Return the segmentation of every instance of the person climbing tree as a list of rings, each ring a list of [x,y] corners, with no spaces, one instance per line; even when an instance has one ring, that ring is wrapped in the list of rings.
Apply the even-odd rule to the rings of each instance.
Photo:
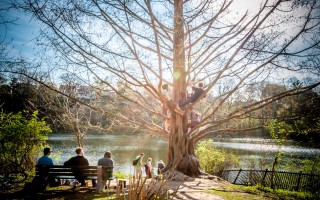
[[[164,121],[164,126],[166,131],[169,131],[170,125],[170,119],[168,115],[168,112],[167,101],[172,99],[169,96],[168,91],[169,93],[168,84],[163,84],[162,87],[162,94],[165,99],[165,100],[162,104],[162,113]]]
[[[192,106],[190,113],[190,123],[188,123],[188,133],[195,127],[200,123],[201,114],[195,110],[194,109]]]
[[[199,82],[198,85],[198,87],[192,86],[193,93],[192,93],[190,97],[186,99],[186,100],[179,103],[179,106],[182,107],[190,103],[192,103],[199,99],[202,94],[204,93],[204,88],[203,90],[204,85],[203,82]]]

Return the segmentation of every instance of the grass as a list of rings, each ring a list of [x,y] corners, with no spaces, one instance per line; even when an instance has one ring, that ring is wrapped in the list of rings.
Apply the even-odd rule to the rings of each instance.
[[[217,189],[207,190],[204,192],[211,194],[217,195],[222,197],[227,200],[241,200],[245,199],[250,200],[259,200],[274,199],[274,196],[269,194],[267,194],[259,190],[255,187],[243,186],[233,185],[229,185],[229,188],[225,188],[220,190]]]
[[[249,200],[253,199],[258,200],[265,200],[266,198],[265,196],[261,195],[262,196],[257,196],[257,194],[241,193],[227,191],[217,190],[207,190],[206,193],[211,194],[212,194],[223,197],[226,200],[242,200],[244,199]]]
[[[274,190],[270,188],[264,187],[260,185],[252,186],[231,185],[227,188],[221,189],[222,190],[216,189],[207,190],[204,192],[211,194],[217,195],[222,197],[227,200],[240,200],[245,199],[252,200],[250,199],[259,200],[272,199],[293,200],[307,200],[318,199],[313,194],[306,192],[300,192],[284,190],[280,190],[278,189]]]
[[[320,199],[319,193],[317,194],[313,194],[309,192],[305,192],[291,191],[280,189],[274,189],[274,190],[268,187],[264,187],[260,185],[257,185],[259,186],[255,186],[260,190],[266,192],[272,193],[276,195],[281,199],[285,199],[306,200]]]

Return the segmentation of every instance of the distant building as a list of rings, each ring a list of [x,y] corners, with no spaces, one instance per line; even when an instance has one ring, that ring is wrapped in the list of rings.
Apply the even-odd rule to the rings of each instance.
[[[88,86],[79,86],[77,89],[76,98],[89,101],[94,99],[95,97],[95,92],[92,87]]]
[[[80,100],[87,102],[89,101],[102,99],[105,100],[116,97],[116,93],[113,90],[109,89],[104,89],[106,88],[100,89],[94,88],[90,86],[76,85],[60,85],[59,90],[64,93],[68,95],[72,96]]]
[[[60,85],[59,90],[60,91],[70,96],[74,96],[75,95],[77,91],[77,87],[74,85]]]

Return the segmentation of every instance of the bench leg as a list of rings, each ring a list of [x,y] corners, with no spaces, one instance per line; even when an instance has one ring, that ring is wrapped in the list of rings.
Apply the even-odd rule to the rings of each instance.
[[[97,183],[96,184],[96,180],[93,179],[92,182],[92,187],[96,187]]]
[[[33,188],[35,192],[40,192],[45,191],[46,188],[49,183],[49,177],[45,177],[35,176],[32,181],[32,183],[31,183]]]
[[[96,186],[96,192],[99,193],[103,191],[105,189],[106,181],[101,180],[100,182],[99,180]]]

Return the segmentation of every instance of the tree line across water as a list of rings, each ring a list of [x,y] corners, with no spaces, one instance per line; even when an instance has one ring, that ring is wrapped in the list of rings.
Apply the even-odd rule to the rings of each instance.
[[[77,137],[78,146],[82,146],[82,141],[86,134],[91,133],[106,133],[119,130],[118,126],[112,126],[118,122],[110,116],[103,115],[99,112],[77,102],[77,94],[68,94],[76,98],[73,100],[65,97],[47,88],[40,84],[35,83],[30,80],[14,78],[7,80],[2,76],[0,86],[1,124],[1,146],[2,158],[3,164],[7,153],[14,149],[24,148],[28,145],[30,155],[26,156],[15,154],[21,161],[17,162],[21,165],[31,163],[31,157],[33,150],[35,144],[45,145],[46,135],[52,132],[73,132]],[[269,119],[265,128],[259,131],[266,135],[270,134],[273,139],[294,139],[299,141],[303,141],[316,143],[320,141],[319,131],[320,129],[320,98],[318,93],[311,90],[296,96],[292,96],[276,101],[260,110],[256,110],[256,115],[260,117],[263,121],[264,116],[272,116],[274,120]],[[234,106],[244,106],[258,98],[266,98],[282,91],[295,87],[302,87],[302,83],[298,82],[294,82],[288,87],[272,84],[267,84],[263,85],[259,88],[248,88],[248,94],[244,93],[239,94],[238,99],[230,102],[224,109],[228,109]],[[117,96],[98,96],[88,100],[87,104],[102,108],[107,106],[115,111],[120,112],[131,107],[130,103],[123,100],[121,102]],[[244,119],[233,122],[232,126],[239,128],[249,126],[259,126],[262,120],[254,120],[251,118]],[[217,170],[221,172],[221,170],[228,167],[225,162],[222,166],[217,167],[221,162],[215,160],[215,167],[210,166],[207,170],[212,171]],[[24,130],[23,128],[14,130],[8,127],[9,123],[28,127],[30,128]],[[29,138],[28,143],[22,144],[13,142],[18,138]],[[31,126],[40,126],[33,136],[30,130]],[[217,101],[213,94],[209,94],[206,101]],[[130,95],[130,90],[122,85],[123,89],[121,91],[126,95]],[[228,162],[235,164],[239,162],[231,155]],[[155,121],[161,125],[163,119],[155,119]],[[215,153],[215,158],[219,157],[220,153]],[[120,131],[129,131],[124,128]],[[202,166],[206,166],[206,164],[200,163]],[[202,153],[203,156],[209,153]],[[198,154],[202,151],[198,149]],[[296,116],[292,119],[290,116]],[[216,118],[220,118],[217,114]]]
[[[77,136],[79,146],[82,146],[82,140],[86,133],[99,133],[115,131],[129,132],[130,128],[120,128],[120,122],[108,115],[91,108],[76,101],[84,101],[89,105],[95,108],[112,110],[115,113],[126,112],[126,110],[134,109],[134,105],[121,98],[114,94],[104,95],[97,94],[93,97],[88,99],[84,99],[78,96],[77,91],[67,93],[75,99],[70,99],[49,89],[43,85],[30,81],[32,80],[13,78],[10,81],[0,76],[0,104],[2,112],[15,114],[22,111],[24,115],[29,115],[36,111],[39,117],[44,119],[54,132],[72,132]],[[320,139],[319,131],[320,129],[320,94],[310,89],[309,91],[293,96],[289,96],[274,102],[255,112],[256,118],[244,118],[240,120],[235,120],[225,125],[225,128],[241,129],[247,127],[258,127],[264,124],[265,126],[257,131],[247,131],[247,133],[253,135],[259,132],[265,134],[273,133],[273,137],[292,139],[300,141],[319,143]],[[260,98],[267,98],[290,89],[304,86],[301,82],[296,81],[287,86],[283,86],[269,83],[259,86],[250,86],[246,88],[245,92],[240,93],[232,100],[231,100],[220,110],[221,116],[224,110],[229,110],[235,107],[240,108],[245,106]],[[130,96],[131,89],[127,86],[119,84],[121,94]],[[209,93],[205,101],[212,103],[220,99]],[[162,127],[162,118],[158,117],[153,120]],[[218,112],[214,117],[216,121],[221,117]],[[155,106],[161,106],[160,102],[155,102]],[[51,85],[58,90],[58,86]],[[146,115],[146,119],[151,115]]]

